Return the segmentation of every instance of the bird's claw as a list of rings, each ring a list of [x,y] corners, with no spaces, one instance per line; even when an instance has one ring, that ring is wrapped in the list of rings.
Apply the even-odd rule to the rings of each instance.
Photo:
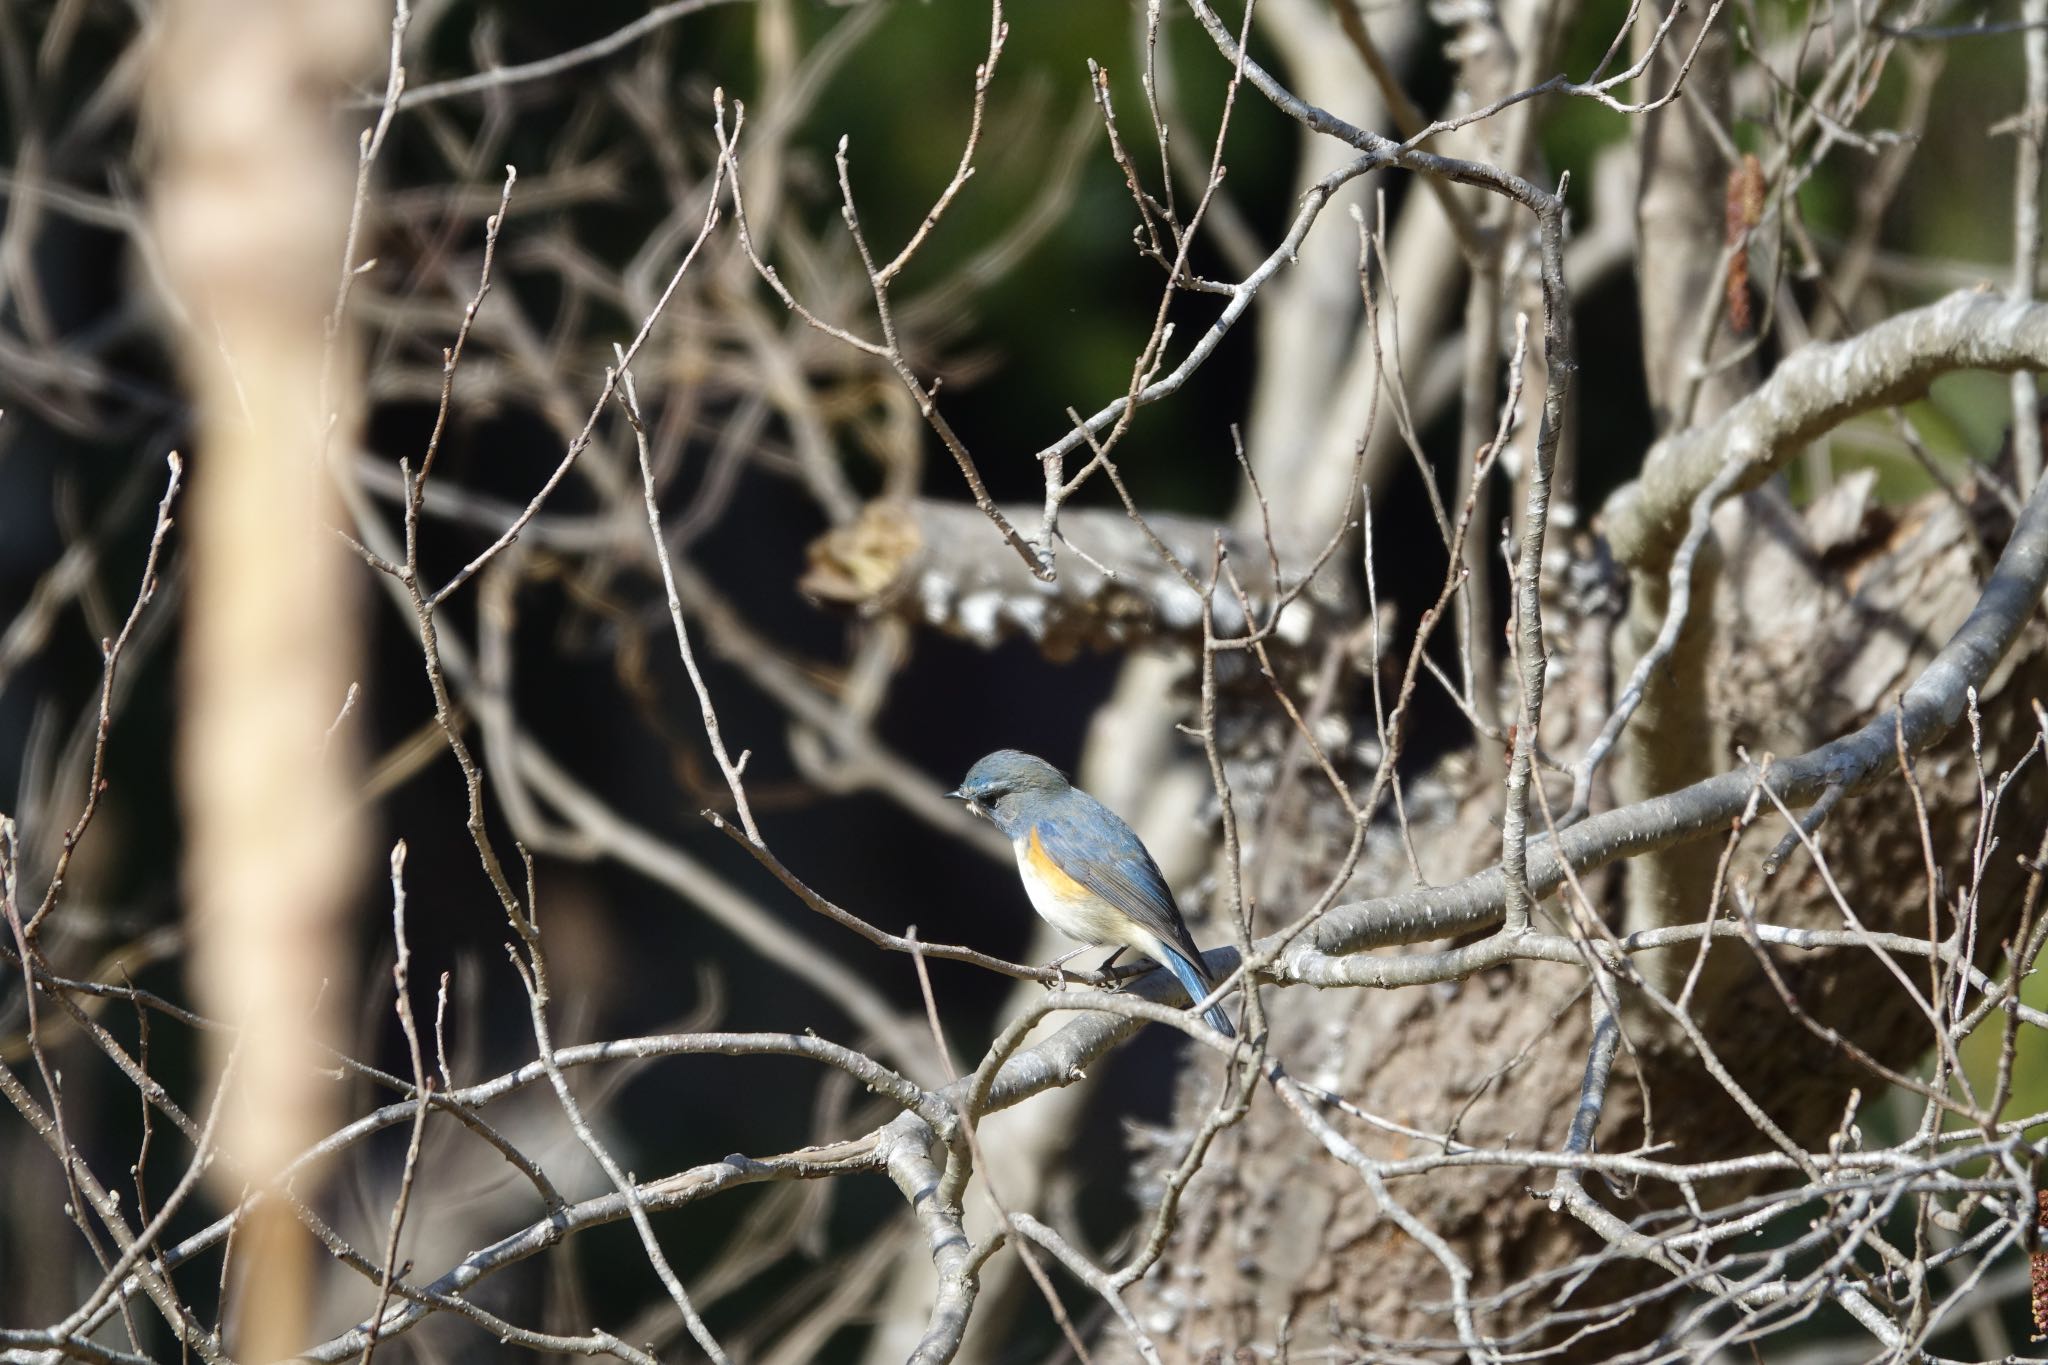
[[[1069,979],[1064,969],[1065,964],[1081,953],[1087,951],[1086,945],[1084,947],[1057,957],[1047,964],[1046,969],[1054,974],[1055,980],[1047,985],[1048,990],[1066,990],[1069,985]]]

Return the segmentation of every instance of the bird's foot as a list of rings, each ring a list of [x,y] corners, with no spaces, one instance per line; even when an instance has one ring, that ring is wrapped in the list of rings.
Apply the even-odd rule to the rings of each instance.
[[[1098,973],[1106,975],[1126,949],[1120,946],[1113,950],[1098,966]],[[1125,979],[1121,978],[1109,979],[1105,984],[1105,989],[1111,992],[1119,992],[1124,988]]]
[[[1055,975],[1055,981],[1047,986],[1051,990],[1064,990],[1068,988],[1069,978],[1063,969],[1065,964],[1089,949],[1089,945],[1060,955],[1047,964],[1044,970],[1051,970]]]

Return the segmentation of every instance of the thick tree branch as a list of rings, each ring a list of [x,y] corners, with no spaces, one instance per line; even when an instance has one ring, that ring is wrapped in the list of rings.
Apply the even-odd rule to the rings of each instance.
[[[1558,835],[1529,841],[1530,890],[1545,895],[1563,883],[1568,868],[1580,874],[1624,857],[1672,846],[1726,827],[1743,809],[1760,780],[1788,806],[1809,805],[1832,787],[1854,792],[1892,769],[1900,751],[1922,753],[1961,718],[1971,690],[1982,689],[2048,588],[2048,495],[2036,489],[1979,600],[1964,622],[1904,693],[1896,711],[1888,709],[1851,734],[1792,758],[1771,761],[1765,774],[1749,764],[1671,793],[1588,818]],[[1282,956],[1284,975],[1321,984],[1341,984],[1345,970],[1323,959],[1376,946],[1466,932],[1494,921],[1506,903],[1505,879],[1495,868],[1454,884],[1334,908]],[[2039,315],[2048,326],[2048,307]]]
[[[853,525],[828,531],[812,543],[802,589],[819,600],[854,607],[866,615],[889,613],[990,648],[1012,634],[1030,638],[1049,659],[1064,660],[1088,649],[1121,649],[1162,637],[1198,644],[1202,636],[1203,597],[1162,561],[1146,531],[1120,510],[1066,508],[1058,534],[1077,550],[1053,582],[1037,578],[1020,561],[987,554],[987,521],[968,504],[921,499],[871,502]],[[1264,549],[1201,519],[1148,513],[1149,530],[1184,564],[1206,561],[1220,532],[1228,550],[1256,563],[1264,559]],[[1317,634],[1317,595],[1297,592],[1307,565],[1282,565],[1282,599],[1292,595],[1281,615],[1278,633],[1283,641],[1303,642]],[[1263,626],[1270,594],[1252,599],[1260,620],[1248,623],[1234,599],[1215,597],[1218,635],[1235,636]],[[1252,593],[1263,586],[1263,575],[1253,575]],[[1027,509],[1012,508],[1012,519],[1029,516]]]
[[[1923,393],[1933,379],[1955,370],[2048,370],[2048,304],[2016,301],[1988,293],[1958,292],[1929,306],[1899,314],[1845,341],[1805,347],[1785,359],[1762,386],[1711,423],[1675,434],[1653,446],[1641,476],[1612,495],[1602,515],[1615,556],[1639,572],[1662,573],[1684,534],[1692,501],[1731,461],[1745,469],[1730,491],[1754,489],[1815,438],[1859,413],[1899,403]]]

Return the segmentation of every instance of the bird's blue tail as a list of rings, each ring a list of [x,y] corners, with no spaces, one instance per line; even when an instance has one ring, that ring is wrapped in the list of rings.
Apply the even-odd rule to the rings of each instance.
[[[1214,988],[1202,968],[1170,945],[1161,943],[1163,958],[1162,964],[1174,975],[1188,995],[1191,1003],[1205,998]],[[1204,1015],[1205,1021],[1214,1029],[1226,1037],[1235,1037],[1234,1030],[1227,1014],[1220,1005],[1211,1005]]]

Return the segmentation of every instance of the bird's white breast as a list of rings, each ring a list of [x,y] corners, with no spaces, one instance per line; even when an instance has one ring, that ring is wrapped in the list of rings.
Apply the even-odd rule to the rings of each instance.
[[[1127,946],[1146,951],[1151,938],[1123,914],[1069,878],[1058,879],[1041,872],[1027,836],[1012,841],[1022,880],[1033,907],[1044,920],[1061,933],[1081,943]]]

